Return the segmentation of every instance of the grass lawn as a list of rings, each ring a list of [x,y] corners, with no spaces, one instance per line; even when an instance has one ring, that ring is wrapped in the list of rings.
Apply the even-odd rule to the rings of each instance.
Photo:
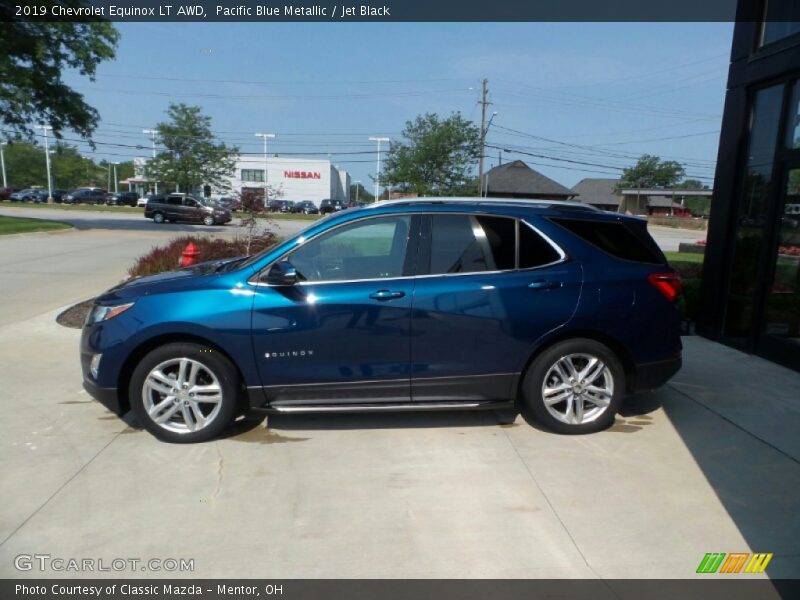
[[[69,224],[49,220],[0,216],[0,235],[44,231],[57,230],[71,228]]]
[[[49,204],[43,203],[39,204],[26,202],[11,202],[3,201],[0,206],[4,208],[46,209],[57,209],[67,211],[83,211],[100,212],[131,213],[142,214],[144,210],[143,208],[123,206],[91,205],[86,204],[72,205],[67,205],[59,203]]]
[[[683,263],[702,264],[704,260],[704,254],[696,253],[677,252],[673,251],[674,252],[664,252],[665,256],[671,264],[676,263]]]
[[[82,211],[101,212],[122,213],[143,214],[144,208],[140,207],[96,205],[83,204],[75,205],[65,205],[60,203],[48,204],[44,203],[40,204],[2,201],[0,207],[9,208],[56,209],[67,211]],[[258,218],[268,218],[278,220],[293,220],[314,221],[319,219],[322,215],[306,215],[299,213],[264,213]],[[243,218],[246,216],[241,212],[232,212],[233,216]]]

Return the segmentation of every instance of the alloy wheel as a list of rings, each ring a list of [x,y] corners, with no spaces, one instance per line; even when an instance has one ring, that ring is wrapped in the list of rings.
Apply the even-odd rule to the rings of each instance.
[[[146,376],[142,390],[142,397],[144,409],[151,420],[165,430],[181,434],[199,431],[210,425],[217,417],[222,406],[223,394],[219,379],[207,366],[196,360],[182,357],[168,360],[156,365]]]
[[[614,380],[610,368],[597,357],[590,354],[576,353],[559,357],[547,371],[542,384],[541,396],[548,413],[560,422],[570,425],[579,425],[595,421],[608,409],[614,394]]]

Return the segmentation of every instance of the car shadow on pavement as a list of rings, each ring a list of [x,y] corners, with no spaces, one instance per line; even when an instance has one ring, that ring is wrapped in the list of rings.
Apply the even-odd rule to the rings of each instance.
[[[325,430],[387,429],[438,428],[498,426],[501,422],[494,410],[475,410],[473,411],[426,411],[403,413],[394,412],[380,413],[337,413],[294,415],[268,415],[267,420],[267,428],[290,431]]]

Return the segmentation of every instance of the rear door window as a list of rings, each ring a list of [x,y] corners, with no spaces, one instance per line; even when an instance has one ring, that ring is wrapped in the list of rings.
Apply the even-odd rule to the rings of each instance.
[[[663,255],[647,232],[644,225],[627,224],[618,222],[557,218],[551,220],[579,237],[614,257],[629,261],[653,264],[662,264],[666,261]]]
[[[452,214],[438,214],[431,217],[430,249],[430,274],[447,274],[510,270],[515,268],[516,243],[515,238],[515,220],[511,218]]]

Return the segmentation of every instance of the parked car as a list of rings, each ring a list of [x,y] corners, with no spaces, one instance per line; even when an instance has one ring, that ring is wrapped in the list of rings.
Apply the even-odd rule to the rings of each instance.
[[[48,192],[48,190],[39,190],[34,194],[32,195],[31,200],[35,203],[47,203],[49,195],[52,195],[53,201],[55,203],[61,203],[63,200],[63,196],[69,193],[67,190],[54,189],[52,192]]]
[[[220,197],[212,200],[213,204],[223,209],[233,212],[241,210],[241,202],[237,199],[229,197]]]
[[[310,214],[319,214],[319,209],[313,201],[299,201],[295,202],[291,208],[291,213]]]
[[[343,210],[347,207],[345,203],[340,200],[328,199],[324,199],[321,203],[319,209],[320,214],[328,214],[339,211]]]
[[[67,204],[104,204],[106,201],[107,192],[100,188],[84,187],[86,188],[78,188],[63,196],[62,203]]]
[[[294,204],[294,202],[289,200],[273,200],[268,203],[268,208],[269,212],[275,212],[288,213],[292,212],[292,207]]]
[[[385,201],[316,222],[283,243],[252,256],[220,260],[122,283],[97,298],[83,329],[80,354],[85,389],[118,415],[132,409],[140,424],[159,439],[174,442],[200,442],[216,437],[235,419],[244,396],[251,408],[276,413],[465,409],[494,408],[502,420],[512,420],[520,406],[552,431],[589,434],[612,424],[626,391],[655,388],[666,382],[681,366],[680,317],[675,305],[681,281],[647,232],[645,220],[569,202],[456,199]]]
[[[12,193],[10,196],[10,200],[13,202],[26,202],[33,201],[38,195],[42,191],[41,188],[26,188]]]
[[[150,196],[145,207],[144,217],[153,219],[154,223],[174,222],[181,221],[202,223],[208,226],[227,223],[232,219],[230,211],[216,206],[201,199],[182,193],[176,193],[163,196]]]
[[[11,195],[16,192],[21,191],[17,188],[9,187],[0,188],[0,200],[6,200],[10,199]]]
[[[129,191],[127,192],[122,192],[110,193],[106,195],[106,205],[123,206],[130,206],[132,207],[136,206],[139,199],[139,194],[136,192]]]

